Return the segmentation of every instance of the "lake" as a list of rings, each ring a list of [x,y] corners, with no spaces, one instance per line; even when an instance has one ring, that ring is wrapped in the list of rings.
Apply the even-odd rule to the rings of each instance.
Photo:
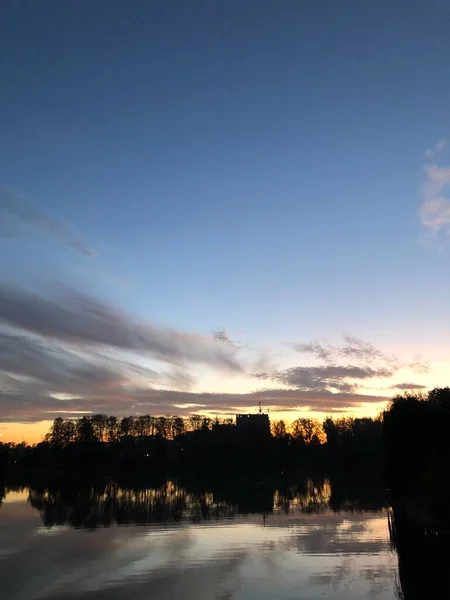
[[[158,481],[150,484],[125,482],[73,483],[4,488],[0,514],[0,597],[5,600],[124,599],[223,600],[364,599],[392,600],[398,596],[397,557],[389,541],[388,496],[386,489],[347,487],[322,478],[304,478],[294,484],[258,482],[217,482],[208,486],[197,482]]]

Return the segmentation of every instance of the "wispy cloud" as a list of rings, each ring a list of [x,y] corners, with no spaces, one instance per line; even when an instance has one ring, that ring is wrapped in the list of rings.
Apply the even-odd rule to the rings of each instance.
[[[79,236],[69,225],[57,222],[38,208],[26,202],[22,195],[16,191],[6,187],[0,186],[0,234],[4,237],[13,237],[18,230],[24,226],[30,226],[45,234],[52,236],[70,247],[77,252],[87,256],[92,256],[93,252],[83,241]]]
[[[294,349],[301,353],[310,354],[326,362],[331,362],[335,353],[335,347],[328,345],[315,341],[313,342],[293,344]]]
[[[228,393],[200,393],[137,387],[128,391],[118,388],[102,392],[94,390],[82,397],[76,397],[60,400],[40,390],[19,389],[14,393],[0,393],[0,422],[34,422],[66,415],[71,417],[76,410],[78,414],[103,413],[120,415],[137,414],[172,415],[177,414],[184,416],[197,412],[208,413],[212,415],[238,412],[253,407],[257,407],[259,402],[273,410],[292,411],[296,410],[311,411],[319,413],[344,412],[359,407],[363,404],[378,404],[389,399],[388,397],[356,393],[290,389],[263,389],[255,392],[238,394]]]
[[[412,361],[404,361],[393,355],[386,354],[369,342],[360,339],[353,336],[347,335],[343,337],[344,343],[339,345],[316,341],[305,343],[300,343],[292,344],[293,348],[300,353],[309,354],[323,361],[328,365],[334,365],[347,359],[353,361],[357,361],[364,366],[376,364],[378,369],[384,368],[388,371],[406,368],[418,374],[423,374],[428,372],[429,368],[428,364],[417,357]]]
[[[0,334],[0,379],[2,391],[66,394],[80,396],[97,391],[110,392],[115,389],[126,389],[130,383],[145,380],[157,385],[174,385],[174,381],[170,375],[164,378],[153,370],[138,365],[132,362],[96,352],[75,352],[71,349],[36,336],[31,336],[21,333],[2,330]]]
[[[322,392],[328,391],[329,392],[338,391],[344,393],[352,393],[363,380],[378,378],[387,378],[392,376],[394,371],[385,367],[377,368],[365,367],[354,365],[325,365],[327,366],[307,367],[303,366],[295,367],[272,373],[257,373],[255,376],[261,379],[268,379],[303,390]]]
[[[187,361],[240,371],[240,367],[233,348],[208,337],[165,329],[145,322],[141,322],[112,306],[69,288],[65,288],[58,298],[50,298],[3,284],[0,288],[0,322],[56,341],[75,344],[84,349],[88,346],[102,346],[148,354],[156,359],[175,364],[179,364]]]
[[[428,365],[417,358],[413,361],[403,361],[394,356],[386,354],[370,343],[353,336],[344,336],[344,344],[338,345],[317,341],[293,344],[292,347],[300,353],[309,354],[325,364],[309,366],[302,365],[280,370],[256,372],[253,376],[265,381],[269,381],[291,387],[303,392],[313,392],[321,394],[346,394],[350,405],[354,395],[362,395],[363,390],[374,384],[376,380],[389,379],[396,373],[403,369],[407,369],[416,373],[424,373],[428,371]]]
[[[0,421],[37,421],[65,414],[69,416],[73,411],[90,412],[106,412],[114,414],[146,413],[161,414],[189,414],[196,411],[225,414],[256,405],[260,401],[276,410],[309,410],[317,412],[342,412],[365,403],[382,402],[385,398],[360,392],[358,388],[362,383],[375,377],[389,377],[392,373],[389,369],[354,365],[326,365],[318,367],[299,367],[276,371],[259,372],[255,377],[267,383],[268,389],[247,393],[190,393],[186,391],[192,382],[186,369],[177,368],[164,374],[140,367],[136,362],[113,358],[105,350],[113,339],[95,334],[95,340],[109,343],[79,343],[81,332],[77,329],[75,344],[65,330],[63,335],[47,326],[47,335],[32,333],[29,329],[12,330],[10,321],[9,327],[0,331],[0,413]],[[92,333],[82,339],[92,340]],[[178,352],[176,344],[174,351],[178,361]],[[291,389],[280,389],[280,384]],[[203,350],[198,358],[203,359]],[[233,352],[226,343],[227,350]]]
[[[387,357],[379,350],[369,343],[352,336],[344,336],[344,344],[340,346],[324,343],[316,341],[307,343],[299,343],[293,345],[294,349],[302,353],[310,354],[326,362],[330,363],[339,358],[345,358],[370,361],[381,358],[386,359]]]
[[[176,414],[187,415],[195,411],[212,414],[228,414],[262,404],[275,410],[302,410],[323,413],[347,411],[367,403],[379,403],[387,398],[363,392],[371,381],[390,377],[405,364],[386,356],[371,344],[350,336],[345,337],[342,347],[316,342],[296,345],[299,351],[311,353],[326,363],[318,366],[298,366],[287,369],[266,365],[253,377],[253,382],[259,380],[264,387],[257,391],[246,393],[212,393],[188,391],[192,383],[190,368],[202,365],[212,369],[245,373],[250,367],[242,363],[236,346],[224,331],[210,337],[166,329],[141,321],[111,305],[69,288],[60,288],[58,293],[36,293],[4,284],[0,288],[0,421],[36,421],[77,414],[101,412],[120,415],[129,414]]]
[[[249,347],[233,340],[225,330],[220,330],[212,332],[214,339],[218,341],[228,345],[236,349],[241,349],[252,350]]]
[[[422,390],[426,389],[427,386],[422,385],[409,382],[401,382],[403,383],[398,383],[391,386],[390,387],[389,389],[398,390]]]
[[[215,331],[213,334],[214,339],[215,339],[220,342],[222,342],[228,344],[232,346],[236,346],[232,340],[225,330],[221,330],[219,331]]]
[[[425,158],[430,159],[434,157],[438,154],[442,152],[448,147],[449,143],[449,142],[448,138],[444,137],[443,137],[436,143],[434,147],[430,148],[425,151],[424,156]]]
[[[450,198],[445,194],[445,190],[450,184],[450,166],[440,166],[429,164],[424,167],[426,177],[426,181],[422,189],[422,202],[419,210],[419,214],[422,225],[427,228],[430,232],[436,233],[443,230],[446,234],[450,232]]]
[[[36,421],[64,414],[99,412],[122,414],[149,412],[156,414],[173,414],[178,412],[172,402],[179,402],[194,381],[189,369],[199,364],[215,369],[241,372],[241,366],[234,347],[209,337],[166,329],[142,322],[112,306],[68,288],[62,288],[58,297],[45,296],[3,284],[0,288],[0,421]],[[147,363],[146,359],[152,359],[152,368],[141,366]],[[170,395],[164,395],[163,389],[170,389]]]
[[[425,182],[421,190],[421,203],[419,209],[419,217],[422,225],[426,228],[429,233],[434,234],[441,232],[446,234],[450,233],[450,198],[446,191],[450,184],[450,165],[439,165],[428,162],[424,166]],[[425,156],[429,160],[445,150],[448,146],[448,138],[442,138],[433,149],[427,150]]]

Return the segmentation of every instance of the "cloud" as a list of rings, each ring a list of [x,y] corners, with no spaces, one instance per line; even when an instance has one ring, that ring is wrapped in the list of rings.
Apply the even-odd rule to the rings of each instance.
[[[369,360],[380,359],[386,359],[385,355],[371,344],[351,336],[345,336],[346,345],[340,348],[340,354],[345,357],[353,359]]]
[[[429,149],[426,150],[424,154],[425,158],[429,159],[434,157],[438,154],[442,152],[448,147],[449,141],[447,138],[443,137],[437,142],[433,148]]]
[[[109,392],[114,389],[125,390],[130,381],[146,380],[156,384],[175,384],[170,374],[165,379],[153,370],[144,368],[120,359],[115,359],[96,353],[83,354],[74,352],[56,344],[51,344],[37,337],[32,337],[10,332],[0,331],[0,380],[3,390],[12,392],[27,392],[81,395],[98,391]]]
[[[237,371],[241,369],[235,355],[234,349],[213,339],[198,335],[165,329],[139,321],[111,306],[69,288],[65,288],[58,298],[49,298],[4,284],[0,288],[0,322],[56,341],[74,344],[81,348],[101,346],[144,353],[159,360],[175,364],[182,364],[186,361],[205,364]]]
[[[236,346],[230,337],[226,332],[225,330],[221,330],[213,333],[213,335],[214,339],[220,342],[231,345],[232,346]]]
[[[326,390],[303,390],[269,389],[240,394],[225,393],[221,394],[188,392],[137,387],[128,392],[118,387],[104,392],[93,390],[83,398],[75,397],[62,400],[40,391],[26,390],[0,394],[0,422],[33,422],[53,419],[58,416],[67,417],[93,413],[114,414],[120,416],[132,414],[173,415],[187,416],[195,412],[208,413],[212,416],[217,415],[228,415],[257,407],[260,401],[266,409],[287,411],[310,411],[323,414],[345,412],[366,404],[378,404],[388,400],[387,397],[356,393],[333,392]]]
[[[450,233],[450,198],[444,194],[444,190],[450,185],[450,166],[443,167],[429,164],[424,167],[426,177],[426,181],[422,189],[422,202],[419,209],[419,215],[422,225],[428,229],[431,233],[436,233],[442,230],[446,233]]]
[[[254,349],[233,340],[228,334],[225,330],[219,330],[213,332],[213,338],[219,342],[227,344],[235,349],[239,349],[254,350]]]
[[[333,362],[339,358],[346,358],[354,360],[364,360],[369,362],[380,359],[387,361],[389,358],[374,346],[369,343],[352,336],[344,336],[345,345],[339,346],[316,342],[294,344],[293,346],[298,352],[310,354],[326,362]]]
[[[427,388],[427,386],[413,383],[405,382],[403,383],[398,383],[393,385],[388,389],[409,390],[423,390]]]
[[[87,256],[92,256],[93,252],[81,239],[78,235],[70,226],[56,221],[37,208],[27,203],[19,193],[9,188],[0,185],[0,235],[4,237],[11,237],[15,235],[21,226],[31,226],[46,234],[51,236],[66,244],[77,252]]]
[[[299,343],[293,345],[294,349],[302,353],[311,354],[322,360],[327,361],[325,362],[331,361],[334,354],[334,347],[327,345],[327,346],[318,342],[310,342],[308,343]]]
[[[401,367],[365,341],[347,336],[342,347],[316,343],[298,345],[301,351],[308,351],[326,360],[324,365],[283,369],[266,366],[254,377],[264,383],[265,389],[247,393],[210,393],[187,391],[193,382],[189,370],[189,366],[201,364],[214,368],[244,372],[235,346],[225,332],[209,337],[165,329],[140,321],[110,305],[69,288],[60,288],[58,293],[44,295],[3,284],[0,288],[0,421],[23,421],[30,422],[99,412],[119,415],[133,414],[174,415],[186,416],[195,412],[227,415],[257,406],[259,402],[273,410],[301,410],[325,414],[345,412],[368,403],[382,403],[386,397],[363,393],[360,388],[372,379],[389,377]],[[145,368],[145,357],[159,361],[159,367]],[[333,364],[335,358],[346,359],[351,364]]]
[[[447,148],[449,142],[447,138],[441,138],[437,143],[435,147],[435,148],[436,153],[439,153],[443,151]]]
[[[303,390],[315,390],[319,392],[337,390],[344,393],[350,393],[354,391],[356,387],[356,381],[360,381],[375,378],[386,378],[392,376],[393,370],[386,368],[380,368],[376,369],[369,367],[364,367],[352,365],[325,365],[327,366],[307,367],[296,367],[273,373],[258,373],[255,376],[261,379],[270,379],[276,381],[285,385],[290,386]]]
[[[370,380],[387,379],[402,369],[408,369],[416,373],[424,373],[428,371],[428,365],[417,358],[412,362],[403,361],[394,356],[386,354],[371,344],[353,336],[344,336],[344,345],[335,345],[316,341],[305,343],[293,344],[293,348],[299,352],[309,354],[326,364],[315,366],[298,366],[282,370],[256,372],[253,376],[265,381],[270,381],[297,389],[302,392],[315,392],[319,394],[329,393],[332,400],[328,406],[330,412],[341,408],[334,405],[338,394],[345,394],[350,407],[356,394],[362,395],[361,390],[365,387],[370,386]]]
[[[416,374],[427,374],[430,370],[429,364],[419,359],[417,359],[411,362],[405,362],[397,361],[398,368],[406,368],[410,370]]]
[[[0,421],[13,422],[21,421],[30,422],[99,412],[121,416],[129,414],[179,415],[186,416],[195,412],[227,415],[257,406],[259,402],[273,410],[306,410],[324,414],[345,412],[366,403],[380,403],[386,398],[358,392],[356,384],[374,377],[388,376],[387,370],[351,365],[344,366],[298,367],[277,372],[257,374],[261,381],[271,381],[272,389],[263,389],[248,393],[214,393],[185,391],[191,382],[188,373],[178,367],[166,374],[141,367],[134,362],[116,358],[117,352],[111,357],[105,344],[110,344],[123,332],[114,321],[108,321],[110,337],[102,337],[103,327],[91,330],[89,334],[83,334],[90,321],[78,324],[75,337],[77,343],[67,343],[75,338],[66,328],[55,327],[47,315],[47,305],[33,296],[38,306],[44,306],[46,310],[41,312],[39,332],[25,333],[23,320],[14,319],[14,325],[22,324],[21,331],[4,327],[0,331]],[[30,304],[28,294],[16,290],[14,298],[28,299],[18,314]],[[66,323],[74,323],[78,313],[69,312]],[[91,315],[85,304],[80,304],[80,313]],[[56,322],[60,323],[61,316],[52,304]],[[200,343],[200,360],[204,355],[203,338]],[[0,302],[0,314],[4,316],[6,306]],[[128,343],[124,355],[130,354],[129,349],[134,344]],[[179,358],[178,344],[174,345],[174,354]],[[95,313],[103,317],[105,313],[104,307]],[[287,385],[292,389],[280,389],[280,384]],[[225,345],[226,352],[233,352],[232,348]],[[168,340],[173,343],[173,331]],[[84,343],[86,339],[97,343]],[[210,339],[209,343],[221,345]],[[164,350],[169,351],[168,342]],[[49,335],[43,337],[44,330]]]
[[[0,421],[36,421],[93,412],[107,412],[113,414],[124,414],[148,412],[155,414],[174,414],[178,412],[172,401],[181,402],[178,390],[190,388],[194,381],[187,368],[198,363],[217,369],[241,371],[235,348],[208,337],[165,329],[141,322],[111,306],[68,288],[62,288],[58,297],[44,296],[4,284],[0,288]],[[146,358],[159,360],[158,371],[141,366]],[[165,387],[171,390],[169,397],[162,394]]]
[[[413,361],[402,361],[398,357],[384,353],[372,344],[355,337],[346,335],[344,338],[344,344],[340,346],[314,341],[315,342],[293,344],[292,347],[300,353],[310,354],[330,365],[334,365],[343,359],[360,362],[364,365],[377,365],[378,369],[383,368],[393,372],[403,369],[408,369],[417,374],[423,374],[429,372],[429,367],[427,363],[423,361],[418,357]]]

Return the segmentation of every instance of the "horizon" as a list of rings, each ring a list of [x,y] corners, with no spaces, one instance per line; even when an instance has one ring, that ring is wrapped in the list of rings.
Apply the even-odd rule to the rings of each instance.
[[[56,417],[74,418],[83,414],[215,416],[249,412],[260,403],[273,419],[289,421],[302,417],[376,416],[398,392],[447,386],[450,359],[447,299],[450,289],[447,273],[450,226],[450,151],[447,11],[439,0],[362,3],[299,2],[288,0],[279,7],[266,0],[222,4],[137,1],[130,6],[118,0],[70,4],[44,0],[11,2],[3,8],[0,33],[5,54],[0,119],[0,442],[38,442]]]
[[[271,414],[270,409],[265,412],[264,407],[260,406],[249,412],[240,412],[227,414],[217,415],[213,418],[206,414],[194,413],[182,417],[185,421],[191,416],[209,417],[213,423],[217,420],[224,421],[231,417],[233,425],[236,425],[236,420],[239,415],[256,415],[260,414],[267,415],[272,429],[273,424],[278,422],[283,421],[287,427],[288,433],[296,419],[306,418],[310,418],[322,425],[326,418],[331,418],[334,420],[338,420],[342,418],[349,418],[353,419],[364,418],[378,419],[389,406],[390,402],[396,397],[393,398],[387,401],[382,409],[373,414],[365,414],[359,415],[356,413],[346,412],[335,414],[326,414],[309,412],[307,413],[300,413],[296,417],[292,412],[284,413],[280,411],[276,411]],[[51,430],[54,420],[40,421],[33,423],[17,423],[1,428],[6,432],[11,428],[9,435],[12,439],[3,438],[4,433],[0,433],[0,443],[24,443],[28,445],[35,445],[44,441],[46,436]],[[116,417],[119,419],[129,417],[150,416],[154,418],[164,417],[169,419],[180,416],[175,414],[169,415],[155,414],[151,415],[147,414],[138,413],[133,415],[121,415]],[[85,413],[77,416],[73,415],[65,419],[75,420],[84,417],[90,417],[95,416],[94,413]],[[413,393],[415,390],[404,390],[400,395],[407,393]],[[26,435],[26,431],[31,432],[31,437],[29,440]],[[274,419],[270,419],[272,415],[276,415]],[[421,389],[420,394],[425,392]]]

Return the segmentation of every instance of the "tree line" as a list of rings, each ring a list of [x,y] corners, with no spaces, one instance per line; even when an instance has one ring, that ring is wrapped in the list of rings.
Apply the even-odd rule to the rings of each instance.
[[[97,414],[74,419],[55,418],[50,430],[45,437],[45,441],[53,445],[65,446],[75,442],[99,442],[113,444],[129,439],[140,439],[158,436],[167,440],[172,440],[178,436],[195,431],[212,429],[213,424],[231,424],[233,419],[226,419],[221,421],[198,415],[194,415],[184,418],[177,416],[170,417],[145,415],[135,416],[128,416],[120,418],[103,414]]]
[[[43,442],[32,446],[25,444],[0,444],[0,470],[9,471],[47,469],[69,472],[98,470],[131,469],[138,471],[207,469],[220,468],[228,471],[247,470],[258,472],[341,465],[346,466],[380,462],[382,451],[382,419],[344,417],[335,419],[328,417],[322,422],[312,418],[298,418],[290,424],[280,420],[273,421],[270,428],[240,428],[230,419],[214,419],[194,414],[186,418],[144,415],[121,417],[98,414],[73,419],[59,417],[55,419]]]
[[[164,416],[155,417],[150,415],[128,416],[121,418],[99,414],[84,416],[78,419],[70,419],[56,418],[44,440],[53,445],[64,446],[77,442],[99,442],[113,444],[129,439],[137,440],[157,436],[167,440],[173,440],[180,436],[199,431],[209,431],[223,427],[232,431],[236,426],[233,418],[215,419],[198,415],[192,415],[185,418],[177,416],[168,417]],[[357,439],[361,440],[365,437],[371,437],[380,433],[382,419],[380,415],[377,419],[345,417],[335,418],[327,417],[323,422],[314,418],[300,417],[289,424],[282,420],[273,421],[270,428],[271,436],[279,440],[307,445],[320,445],[326,443],[343,446]]]
[[[361,467],[386,471],[391,479],[393,489],[408,486],[419,490],[435,484],[450,463],[450,388],[436,388],[425,394],[407,393],[394,397],[385,411],[376,418],[327,417],[323,420],[301,417],[288,424],[282,420],[273,420],[269,429],[240,429],[232,418],[216,419],[201,415],[192,415],[188,417],[143,415],[119,417],[101,414],[88,415],[77,418],[56,418],[44,440],[36,445],[0,443],[0,472],[36,469],[82,471],[121,468],[140,470],[185,470],[202,468],[247,469],[256,471],[306,468],[343,468]]]

